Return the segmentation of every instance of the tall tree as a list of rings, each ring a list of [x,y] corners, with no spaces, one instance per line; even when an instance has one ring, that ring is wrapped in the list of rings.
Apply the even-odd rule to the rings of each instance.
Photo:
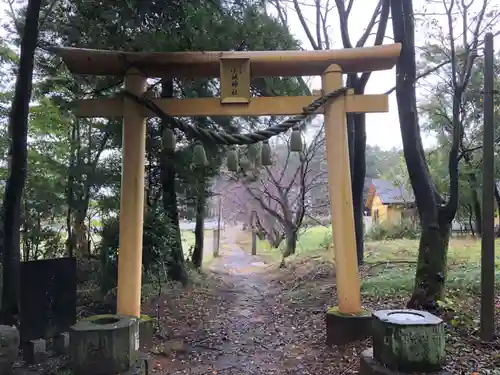
[[[283,266],[285,257],[295,254],[298,235],[306,213],[318,205],[318,200],[313,196],[316,188],[322,188],[323,192],[327,192],[327,170],[324,163],[316,156],[324,155],[325,147],[324,129],[322,125],[316,132],[312,140],[299,152],[291,152],[288,142],[282,141],[275,146],[276,153],[273,161],[273,165],[261,167],[249,148],[249,155],[242,156],[241,164],[243,172],[228,181],[220,181],[216,186],[217,191],[224,196],[223,203],[224,211],[234,214],[233,218],[248,224],[256,226],[260,233],[264,235],[274,247],[278,247],[282,241],[287,240],[283,252]],[[320,202],[324,206],[328,206],[328,202]]]
[[[42,0],[30,0],[27,7],[23,35],[22,35],[19,67],[9,122],[9,132],[11,139],[9,162],[9,172],[3,202],[3,242],[2,246],[3,254],[3,276],[2,305],[0,311],[0,322],[7,325],[14,325],[18,322],[19,304],[20,238],[21,216],[21,203],[27,170],[27,141],[29,104],[31,99],[35,51],[37,46],[39,25],[39,17]]]
[[[456,1],[443,1],[448,26],[447,37],[451,51],[450,62],[453,102],[451,114],[451,139],[448,157],[448,168],[449,182],[446,195],[441,196],[431,178],[422,143],[417,107],[415,84],[417,76],[416,71],[415,30],[413,4],[412,0],[391,0],[392,23],[395,42],[402,43],[402,51],[396,68],[396,93],[405,159],[411,184],[413,188],[422,228],[414,290],[408,307],[435,310],[438,302],[443,296],[445,283],[447,254],[451,225],[458,208],[459,188],[459,154],[463,133],[463,118],[460,109],[464,93],[470,79],[471,69],[477,56],[478,39],[483,23],[488,0],[481,0],[478,13],[474,15],[476,23],[471,34],[471,41],[467,39],[469,27],[468,17],[474,12],[462,2],[460,7]],[[458,56],[453,27],[454,13],[458,11],[464,21],[464,52]]]

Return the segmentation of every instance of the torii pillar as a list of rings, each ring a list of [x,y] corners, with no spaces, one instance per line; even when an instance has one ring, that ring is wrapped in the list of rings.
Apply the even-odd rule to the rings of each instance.
[[[123,110],[123,152],[121,189],[118,264],[117,314],[140,317],[141,304],[143,229],[144,203],[145,148],[146,134],[146,121],[145,110],[138,104],[129,99],[125,99]],[[125,89],[141,97],[146,90],[147,78],[135,69],[129,69],[125,77]]]
[[[345,99],[342,97],[325,105],[324,114],[326,148],[328,167],[328,182],[334,251],[336,264],[343,266],[336,268],[338,310],[345,314],[358,314],[361,310],[360,294],[351,292],[355,290],[360,290],[360,281],[358,271],[353,205],[347,131]],[[338,65],[330,65],[322,76],[322,89],[324,94],[343,87],[342,74],[342,68]]]

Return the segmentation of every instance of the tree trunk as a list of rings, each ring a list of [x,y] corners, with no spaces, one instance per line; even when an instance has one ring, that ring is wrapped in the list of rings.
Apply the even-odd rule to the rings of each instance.
[[[203,260],[204,240],[204,233],[205,201],[205,196],[203,191],[199,192],[196,204],[196,209],[195,232],[195,244],[192,256],[192,262],[193,266],[197,269],[201,268]]]
[[[0,323],[6,325],[17,325],[20,309],[19,304],[20,238],[20,229],[21,203],[27,171],[27,142],[29,103],[31,98],[34,61],[34,56],[38,38],[38,23],[41,4],[41,0],[30,0],[27,5],[26,18],[21,44],[20,61],[15,90],[9,121],[9,132],[11,137],[10,154],[10,172],[7,180],[3,204],[3,217],[4,221],[3,242],[3,280],[2,301],[0,313]]]
[[[500,218],[500,192],[499,192],[497,183],[495,183],[495,187],[494,192],[495,199],[497,206],[497,217]],[[498,226],[497,225],[496,232],[497,238],[500,234],[500,226]]]
[[[471,158],[468,152],[464,152],[464,160],[469,170],[468,174],[467,174],[470,185],[470,196],[472,204],[475,221],[474,222],[475,226],[475,230],[478,237],[482,236],[482,213],[481,205],[478,194],[478,183],[475,172],[472,170],[476,169],[472,164]]]
[[[74,196],[73,187],[74,183],[75,161],[75,152],[76,132],[76,128],[80,125],[77,118],[72,124],[70,135],[70,151],[67,181],[66,201],[67,203],[66,224],[67,228],[67,253],[69,257],[73,257],[74,245],[73,233],[72,220],[72,210],[74,203]]]
[[[294,255],[296,252],[297,238],[297,231],[298,230],[294,229],[286,232],[288,233],[286,239],[286,248],[283,254],[284,259],[285,258],[289,256]]]
[[[471,188],[471,199],[473,203],[474,217],[475,219],[474,224],[475,222],[476,235],[479,237],[483,236],[482,235],[482,211],[481,206],[478,195],[477,189],[475,187]]]
[[[414,290],[413,294],[408,304],[408,308],[421,309],[432,312],[436,312],[437,308],[437,301],[443,300],[446,273],[447,253],[451,231],[451,226],[446,220],[440,223],[439,228],[429,227],[423,227],[419,245],[419,249]]]
[[[74,220],[72,234],[73,247],[76,252],[75,256],[82,258],[86,257],[90,258],[90,250],[88,244],[88,230],[87,226],[85,222],[87,216],[88,202],[86,199],[75,202],[78,205],[82,205],[81,207],[77,207],[74,213]]]
[[[286,247],[283,253],[282,260],[280,264],[280,268],[284,268],[285,266],[285,259],[290,256],[295,254],[296,250],[297,240],[297,229],[289,229],[287,230],[286,231]]]
[[[356,243],[356,248],[358,265],[362,265],[364,260],[364,194],[363,196],[366,174],[366,114],[354,114],[354,124],[355,128],[354,139],[354,146],[355,150],[354,157],[354,166],[352,176],[353,210],[354,216]],[[356,92],[359,94],[364,94],[364,88],[361,92]]]
[[[165,240],[169,242],[171,253],[171,258],[167,265],[167,271],[168,275],[172,280],[179,281],[186,285],[188,279],[188,275],[185,265],[185,261],[183,252],[177,204],[175,163],[174,156],[176,151],[164,149],[161,161],[162,198],[164,211],[170,222],[175,235]],[[161,96],[164,98],[173,97],[173,80],[162,82],[162,87]],[[162,123],[162,130],[169,124]]]
[[[475,231],[473,223],[473,212],[472,207],[469,212],[469,219],[468,217],[469,224],[469,230],[467,230],[466,233],[467,235],[470,229],[471,236],[475,237]]]
[[[416,68],[414,39],[415,35],[413,5],[411,0],[391,0],[391,7],[394,41],[402,44],[402,50],[396,66],[396,94],[404,154],[410,179],[414,192],[422,229],[414,291],[407,307],[434,311],[437,302],[443,297],[446,265],[446,258],[450,233],[450,226],[456,211],[458,188],[455,160],[454,155],[450,157],[450,186],[450,204],[442,208],[442,199],[436,191],[434,185],[431,180],[425,158],[418,120],[415,85],[416,77]]]

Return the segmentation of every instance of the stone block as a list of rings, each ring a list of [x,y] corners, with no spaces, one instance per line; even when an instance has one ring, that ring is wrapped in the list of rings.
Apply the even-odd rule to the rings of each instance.
[[[13,371],[13,365],[18,356],[20,340],[19,332],[16,327],[0,325],[0,374],[11,375]]]
[[[360,364],[360,368],[359,375],[401,375],[401,373],[387,368],[374,359],[373,354],[373,348],[369,348],[361,353]],[[440,371],[438,372],[428,373],[428,375],[453,375],[449,372],[445,371]]]
[[[440,318],[424,311],[412,310],[382,310],[373,313],[373,356],[376,361],[391,370],[403,372],[433,372],[440,371],[445,359],[445,346],[444,323]]]
[[[63,355],[68,353],[69,345],[69,332],[64,332],[53,338],[53,349],[55,353]]]
[[[89,317],[75,324],[70,331],[70,364],[74,375],[105,375],[121,373],[131,370],[139,360],[139,318],[108,314]]]
[[[151,370],[150,363],[150,358],[148,354],[141,352],[140,351],[139,357],[139,361],[127,371],[123,372],[118,375],[150,375],[151,373],[150,368]]]
[[[45,339],[37,339],[35,340],[30,340],[26,342],[22,343],[23,359],[29,364],[38,364],[44,361],[47,357],[47,343]]]
[[[153,335],[154,337],[156,319],[153,318],[146,315],[141,315],[139,323],[139,350],[143,352],[148,352],[151,350],[153,342]]]
[[[327,345],[343,345],[351,342],[363,340],[371,336],[371,332],[372,314],[369,312],[363,309],[360,314],[354,315],[340,313],[336,306],[328,310],[326,314],[326,331]]]

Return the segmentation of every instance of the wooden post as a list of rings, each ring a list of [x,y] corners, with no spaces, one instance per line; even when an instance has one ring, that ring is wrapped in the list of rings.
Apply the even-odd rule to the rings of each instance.
[[[213,257],[215,258],[219,256],[219,243],[220,229],[216,229],[212,231],[213,239],[212,237],[213,243]]]
[[[344,98],[339,98],[326,104],[324,112],[327,162],[328,164],[328,179],[332,226],[332,235],[334,247],[336,270],[336,281],[339,312],[347,314],[361,312],[360,295],[360,283],[358,271],[352,197],[346,118]],[[322,88],[324,94],[342,87],[342,71],[339,65],[330,65],[322,76]]]
[[[495,184],[494,173],[495,173],[494,152],[495,127],[494,120],[494,55],[493,34],[488,32],[485,36],[484,59],[484,119],[483,142],[483,167],[482,218],[483,226],[481,248],[481,299],[480,322],[480,334],[482,339],[486,341],[490,341],[494,339],[495,323],[495,246],[494,223],[494,188]]]
[[[125,99],[123,110],[123,157],[120,206],[120,224],[118,262],[117,312],[124,315],[140,317],[141,304],[142,244],[143,240],[144,190],[144,177],[146,124],[144,110],[137,104],[131,100]],[[142,95],[146,88],[146,78],[135,70],[129,70],[125,79],[125,89],[137,95]]]
[[[255,229],[253,227],[252,230],[252,242],[251,255],[257,255],[257,233]]]

